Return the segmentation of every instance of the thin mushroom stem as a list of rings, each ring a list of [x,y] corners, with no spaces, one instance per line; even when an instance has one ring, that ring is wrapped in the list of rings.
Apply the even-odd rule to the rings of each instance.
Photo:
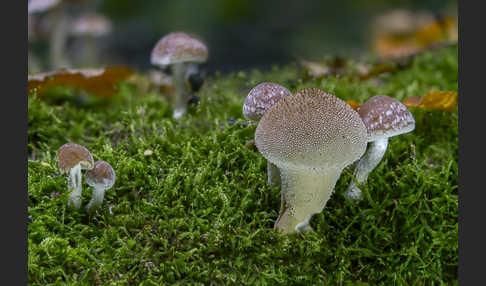
[[[355,180],[352,180],[345,194],[349,199],[354,200],[360,200],[362,197],[362,190],[355,184],[362,184],[367,181],[368,175],[375,169],[382,159],[387,150],[388,142],[388,137],[383,139],[379,139],[370,143],[366,152],[361,158],[356,165],[354,172],[354,176]]]
[[[95,37],[91,35],[86,35],[85,40],[86,62],[87,66],[95,66],[98,64],[97,51],[97,42]]]
[[[282,183],[281,191],[284,199],[283,206],[283,210],[280,210],[280,214],[275,224],[275,229],[279,230],[285,234],[300,232],[313,231],[309,223],[312,215],[319,213],[323,210],[333,191],[335,185],[341,173],[342,169],[337,168],[317,169],[294,170],[290,169],[280,168],[280,172]]]
[[[81,164],[78,164],[72,168],[69,172],[68,181],[68,189],[70,192],[68,199],[68,205],[73,206],[77,209],[79,209],[81,205],[82,186],[81,183]]]
[[[187,109],[187,105],[186,98],[188,95],[189,91],[188,87],[186,83],[186,73],[187,65],[184,63],[176,63],[172,65],[173,73],[173,80],[175,88],[175,97],[173,107],[173,118],[180,118],[186,113]]]
[[[64,53],[65,44],[67,39],[68,33],[67,17],[66,17],[62,3],[57,7],[52,10],[53,16],[53,31],[51,32],[49,50],[50,54],[51,68],[56,69],[66,66],[66,61]]]
[[[101,206],[104,198],[105,188],[101,185],[97,185],[93,186],[92,198],[86,207],[87,212],[90,213]]]
[[[280,173],[280,172],[277,166],[269,161],[267,161],[267,181],[269,185],[274,186],[278,186],[281,184]]]

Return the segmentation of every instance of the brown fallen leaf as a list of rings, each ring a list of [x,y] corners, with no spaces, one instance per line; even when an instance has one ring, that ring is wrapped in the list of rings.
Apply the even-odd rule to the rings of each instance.
[[[401,102],[408,107],[416,107],[424,109],[431,110],[451,111],[457,104],[457,96],[458,96],[457,92],[451,91],[430,91],[422,97],[412,96],[407,97]]]
[[[458,96],[457,92],[449,91],[431,91],[424,95],[422,99],[419,107],[425,109],[429,109],[447,111],[451,111],[457,104],[457,96]]]
[[[347,103],[355,110],[357,110],[360,105],[359,103],[354,100],[347,100],[346,103]]]
[[[109,67],[97,69],[61,69],[56,71],[46,72],[28,76],[28,94],[30,95],[32,90],[36,90],[38,96],[42,96],[44,91],[48,88],[55,86],[69,86],[75,88],[81,89],[106,98],[113,96],[116,92],[116,87],[119,82],[133,74],[133,70],[131,68],[123,66],[116,67]]]

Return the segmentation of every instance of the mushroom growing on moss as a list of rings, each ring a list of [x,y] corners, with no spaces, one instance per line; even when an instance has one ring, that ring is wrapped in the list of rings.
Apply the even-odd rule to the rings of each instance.
[[[255,142],[258,149],[268,161],[274,164],[279,168],[282,182],[281,190],[284,202],[274,228],[286,234],[303,231],[312,231],[309,223],[311,216],[322,211],[331,195],[335,185],[343,169],[350,164],[359,159],[365,151],[367,142],[366,128],[357,112],[345,102],[335,96],[317,88],[306,88],[280,100],[265,113],[258,124],[255,134]]]
[[[381,95],[378,95],[371,98],[358,108],[358,112],[367,129],[369,146],[364,156],[358,162],[354,171],[354,176],[358,185],[366,182],[369,174],[381,161],[387,149],[388,143],[388,138],[394,136],[413,131],[415,127],[415,121],[413,116],[404,104],[390,97]],[[345,194],[350,200],[357,200],[361,199],[362,194],[361,190],[357,187],[354,181],[351,181]]]
[[[243,115],[248,120],[259,121],[265,112],[279,100],[291,94],[291,92],[286,88],[276,83],[268,82],[263,82],[251,89],[247,96],[243,105]],[[276,186],[280,185],[280,175],[277,167],[269,161],[267,161],[267,169],[268,183],[271,185]]]
[[[101,206],[103,201],[104,197],[105,190],[110,189],[113,185],[115,181],[115,172],[110,164],[104,161],[97,161],[94,165],[93,169],[86,172],[86,181],[93,189],[92,198],[86,207],[86,211],[90,213]]]
[[[177,32],[175,33],[171,33],[165,36],[158,41],[152,51],[151,56],[151,63],[160,67],[163,68],[168,65],[172,65],[173,79],[175,90],[175,101],[173,107],[173,118],[179,118],[185,114],[187,109],[187,103],[186,99],[189,94],[189,90],[186,79],[188,77],[187,70],[192,64],[206,62],[208,55],[208,50],[206,46],[202,41],[183,32]]]
[[[68,189],[70,192],[68,200],[68,205],[73,206],[77,209],[79,209],[81,205],[82,183],[81,170],[88,170],[93,168],[94,162],[91,153],[84,147],[75,143],[66,143],[59,148],[57,152],[58,154],[58,166],[61,174],[68,173],[69,171],[68,182]]]

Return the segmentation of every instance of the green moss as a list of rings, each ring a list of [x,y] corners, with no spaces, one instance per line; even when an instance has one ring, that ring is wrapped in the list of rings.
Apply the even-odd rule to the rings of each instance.
[[[183,120],[173,121],[168,101],[162,95],[154,93],[138,95],[134,85],[123,83],[116,100],[84,106],[70,100],[57,104],[30,95],[28,103],[28,149],[32,160],[28,161],[29,215],[33,217],[28,228],[28,278],[31,285],[67,284],[80,285],[183,285],[187,284],[310,285],[457,285],[458,250],[457,239],[458,222],[457,111],[445,112],[412,109],[417,128],[411,133],[391,138],[386,156],[363,187],[365,199],[359,203],[350,202],[343,194],[351,178],[352,168],[345,169],[326,208],[310,221],[316,233],[283,237],[272,230],[280,205],[279,189],[266,185],[266,161],[251,143],[256,126],[245,121],[240,110],[248,91],[261,81],[273,81],[285,85],[292,91],[308,86],[319,87],[344,99],[352,99],[362,102],[375,94],[384,94],[400,100],[409,95],[422,95],[431,90],[457,90],[457,46],[418,56],[410,67],[379,78],[360,81],[345,77],[333,77],[303,82],[294,66],[275,68],[268,72],[253,71],[226,75],[217,74],[208,79],[198,95],[201,100]],[[95,160],[105,160],[114,167],[118,177],[114,187],[106,192],[103,208],[91,217],[83,211],[74,211],[67,208],[66,177],[57,174],[56,149],[70,141],[84,145],[91,151]],[[91,189],[83,182],[83,205],[90,201]],[[151,156],[143,155],[146,149],[154,150]]]

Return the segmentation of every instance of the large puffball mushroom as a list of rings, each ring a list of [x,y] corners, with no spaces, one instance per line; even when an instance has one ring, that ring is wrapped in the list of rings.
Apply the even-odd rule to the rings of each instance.
[[[88,170],[93,168],[94,162],[91,153],[84,147],[75,143],[66,143],[59,148],[57,152],[58,154],[58,167],[61,174],[69,173],[68,180],[68,189],[70,192],[68,200],[68,205],[73,206],[77,209],[79,209],[81,205],[82,185],[82,181],[81,170]]]
[[[77,18],[72,21],[70,31],[72,35],[80,37],[84,40],[85,48],[84,50],[86,54],[85,64],[89,66],[93,66],[98,64],[97,52],[96,39],[99,37],[104,36],[110,33],[112,29],[112,25],[110,20],[106,17],[98,13],[92,12],[88,12],[81,15]]]
[[[104,197],[105,190],[110,189],[114,185],[115,179],[115,172],[111,165],[104,161],[96,161],[92,170],[87,171],[85,176],[87,184],[93,187],[92,199],[91,200],[86,207],[87,212],[90,213],[101,206],[103,201]]]
[[[171,33],[165,36],[158,41],[152,51],[151,56],[151,63],[162,68],[168,65],[172,65],[173,78],[175,89],[175,101],[173,107],[173,118],[180,118],[187,112],[187,103],[186,98],[189,94],[189,89],[186,82],[187,72],[188,67],[192,64],[206,62],[208,55],[208,50],[206,46],[202,41],[183,32],[177,32],[175,33]]]
[[[279,168],[282,182],[281,189],[284,202],[274,228],[286,234],[303,231],[312,231],[309,222],[312,215],[321,212],[325,206],[343,169],[360,158],[366,149],[367,139],[366,128],[358,113],[348,104],[335,96],[317,88],[306,88],[280,100],[265,113],[258,124],[255,134],[255,144],[264,157]]]
[[[246,98],[243,105],[243,115],[248,120],[259,121],[265,112],[279,100],[291,94],[289,90],[283,86],[276,83],[268,82],[263,82],[251,89]],[[269,184],[275,186],[279,186],[281,182],[278,168],[268,160],[267,162],[267,178]]]
[[[362,193],[355,183],[360,184],[366,182],[369,174],[379,163],[382,159],[387,149],[388,143],[388,138],[394,136],[413,131],[415,127],[415,121],[413,116],[404,104],[390,97],[381,95],[378,95],[371,98],[358,108],[358,112],[367,129],[369,146],[364,156],[357,162],[354,172],[354,176],[357,182],[352,181],[349,186],[345,194],[350,200],[358,200],[362,198]]]

